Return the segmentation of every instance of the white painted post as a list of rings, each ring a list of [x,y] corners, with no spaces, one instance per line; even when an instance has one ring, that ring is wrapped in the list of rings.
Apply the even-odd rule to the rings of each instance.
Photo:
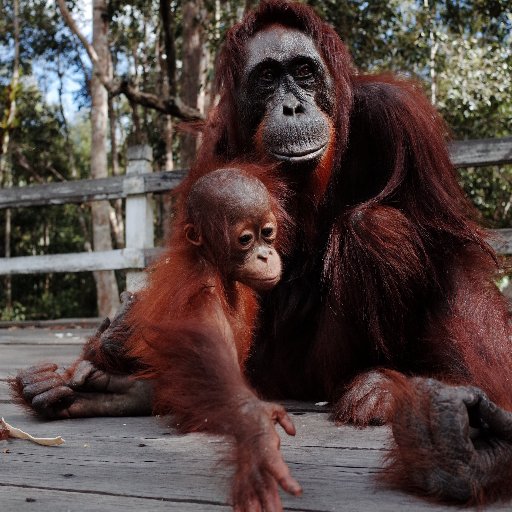
[[[154,232],[152,200],[151,195],[144,192],[144,174],[151,173],[153,160],[151,147],[147,145],[139,145],[127,147],[127,178],[124,183],[125,192],[138,193],[134,195],[127,195],[126,202],[126,248],[142,249],[154,247]],[[126,276],[126,289],[133,292],[143,287],[145,283],[145,274],[141,271],[129,270]]]

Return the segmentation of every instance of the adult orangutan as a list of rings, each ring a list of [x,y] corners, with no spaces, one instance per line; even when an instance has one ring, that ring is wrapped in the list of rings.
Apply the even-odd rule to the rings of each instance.
[[[362,75],[353,65],[347,50],[333,30],[304,5],[278,0],[266,0],[229,31],[217,65],[217,84],[222,96],[203,127],[204,140],[194,168],[182,187],[182,199],[213,158],[222,164],[236,158],[276,161],[290,191],[285,204],[296,225],[292,251],[284,257],[284,271],[281,282],[263,297],[261,316],[246,374],[264,396],[331,400],[335,420],[362,425],[391,422],[396,444],[387,478],[400,486],[448,501],[481,503],[511,496],[512,463],[512,388],[510,374],[512,367],[511,321],[508,306],[492,282],[498,262],[456,180],[446,149],[446,127],[415,84],[387,75]],[[96,363],[102,359],[86,352],[85,359],[62,376],[53,371],[33,369],[18,379],[17,386],[23,399],[39,413],[56,416],[71,400],[84,404],[82,414],[96,414],[101,409],[99,395],[82,393],[99,381],[109,391],[108,377]],[[125,382],[111,390],[130,410],[144,412],[142,390],[124,376],[129,369],[119,356],[119,373],[110,382]],[[122,315],[102,336],[98,351],[121,347],[129,324]]]

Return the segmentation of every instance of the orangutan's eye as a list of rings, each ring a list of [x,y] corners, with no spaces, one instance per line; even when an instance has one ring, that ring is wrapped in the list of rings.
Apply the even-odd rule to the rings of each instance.
[[[273,83],[275,79],[275,72],[270,68],[266,68],[264,69],[263,69],[259,77],[261,82],[266,85]]]
[[[274,231],[273,227],[264,227],[261,231],[263,237],[266,238],[270,238],[273,236],[274,232]]]
[[[311,65],[306,63],[298,65],[295,69],[294,74],[295,78],[302,79],[309,79],[313,77],[313,70]]]
[[[245,247],[249,246],[253,239],[253,235],[248,233],[244,233],[246,234],[242,234],[238,239],[239,242],[241,246]]]

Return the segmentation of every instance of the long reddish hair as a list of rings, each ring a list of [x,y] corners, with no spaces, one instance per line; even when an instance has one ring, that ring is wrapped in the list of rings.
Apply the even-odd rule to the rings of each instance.
[[[245,63],[247,42],[252,36],[266,27],[275,23],[304,32],[314,41],[334,81],[335,96],[334,103],[334,111],[327,113],[334,122],[335,144],[334,165],[346,146],[348,130],[348,115],[352,102],[352,96],[350,82],[355,70],[348,50],[334,30],[312,12],[311,8],[305,5],[284,0],[263,0],[256,9],[250,12],[227,32],[226,38],[217,60],[215,88],[220,94],[219,103],[210,114],[204,126],[203,133],[204,140],[197,159],[196,167],[200,169],[215,155],[224,161],[239,157],[242,146],[239,127],[237,123],[236,95]]]

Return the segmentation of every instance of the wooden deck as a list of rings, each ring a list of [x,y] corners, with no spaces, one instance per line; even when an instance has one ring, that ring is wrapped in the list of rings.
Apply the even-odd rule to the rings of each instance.
[[[0,414],[11,424],[40,437],[63,436],[67,443],[59,447],[44,447],[18,440],[0,441],[0,508],[1,512],[46,511],[182,511],[230,511],[227,501],[227,472],[217,464],[224,445],[221,440],[205,435],[181,436],[169,431],[155,418],[106,418],[44,422],[29,417],[11,403],[7,389],[6,379],[18,369],[42,361],[69,362],[79,353],[81,344],[90,331],[86,329],[24,329],[0,329]],[[436,506],[406,494],[379,487],[375,480],[375,474],[381,466],[389,433],[385,426],[360,430],[348,427],[337,427],[329,422],[325,408],[309,404],[289,404],[298,432],[296,438],[282,437],[282,451],[294,475],[303,484],[304,494],[301,498],[284,497],[285,510],[318,512],[331,511],[424,511],[457,510],[457,508]],[[489,510],[511,510],[511,505],[489,507]]]

